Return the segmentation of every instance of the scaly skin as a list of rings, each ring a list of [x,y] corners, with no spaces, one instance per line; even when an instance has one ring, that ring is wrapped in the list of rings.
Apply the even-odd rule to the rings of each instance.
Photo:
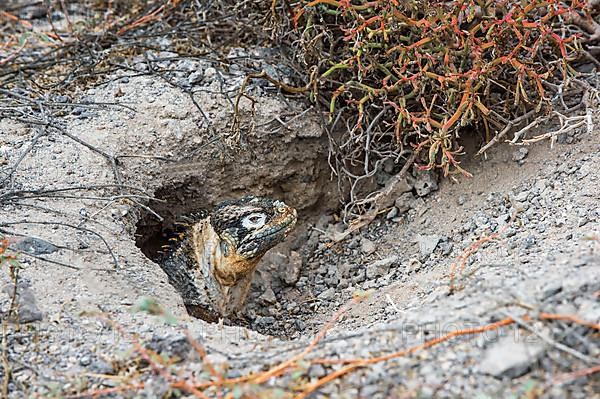
[[[170,283],[178,289],[188,309],[193,315],[213,322],[221,317],[239,313],[242,309],[258,262],[267,251],[284,240],[296,224],[296,211],[282,202],[263,198],[245,197],[235,201],[226,201],[220,204],[206,217],[193,224],[185,233],[183,241],[166,257],[161,266],[169,278]]]

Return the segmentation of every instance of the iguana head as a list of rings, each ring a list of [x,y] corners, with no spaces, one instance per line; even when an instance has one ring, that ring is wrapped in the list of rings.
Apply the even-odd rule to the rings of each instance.
[[[186,238],[178,249],[168,257],[163,267],[176,287],[182,294],[184,301],[190,312],[206,320],[214,320],[215,315],[226,316],[241,310],[250,287],[254,272],[261,257],[270,249],[285,239],[295,225],[297,217],[296,210],[277,200],[248,196],[237,200],[225,201],[219,204],[207,215],[203,215],[186,231]]]
[[[224,256],[244,259],[248,261],[258,261],[266,252],[277,244],[283,241],[295,225],[297,217],[296,210],[288,206],[281,201],[251,196],[247,196],[237,200],[225,201],[216,206],[210,215],[210,224],[221,239],[221,250]]]

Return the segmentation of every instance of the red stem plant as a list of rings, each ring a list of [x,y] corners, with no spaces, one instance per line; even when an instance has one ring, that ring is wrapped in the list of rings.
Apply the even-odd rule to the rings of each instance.
[[[360,143],[373,114],[385,107],[389,109],[380,125],[388,134],[381,139],[392,148],[412,146],[427,154],[424,168],[440,168],[446,174],[462,170],[457,159],[462,149],[456,140],[466,125],[482,133],[484,141],[488,141],[512,120],[533,109],[539,112],[549,112],[551,105],[545,82],[561,83],[575,71],[568,64],[578,57],[579,35],[566,27],[574,17],[585,13],[584,1],[533,0],[528,2],[505,0],[408,1],[388,0],[366,1],[334,0],[302,1],[295,11],[294,22],[301,36],[303,49],[303,63],[319,66],[321,88],[329,92],[331,116],[342,106],[349,107],[352,112],[349,134],[353,142]]]

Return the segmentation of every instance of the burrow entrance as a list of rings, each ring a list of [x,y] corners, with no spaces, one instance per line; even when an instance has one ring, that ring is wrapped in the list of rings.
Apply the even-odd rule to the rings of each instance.
[[[229,324],[242,325],[264,334],[285,338],[291,338],[318,331],[330,316],[332,311],[348,301],[353,287],[362,289],[364,285],[384,275],[368,275],[361,247],[362,234],[375,241],[385,229],[374,228],[339,243],[331,243],[322,232],[332,228],[339,232],[345,226],[334,214],[339,207],[339,195],[337,181],[331,180],[331,170],[327,160],[329,145],[326,137],[315,134],[301,136],[293,135],[278,137],[266,133],[248,137],[245,150],[226,158],[212,147],[208,147],[184,162],[169,165],[157,173],[161,183],[153,194],[159,200],[149,204],[151,209],[162,217],[162,222],[149,212],[142,214],[137,223],[136,244],[147,257],[157,263],[162,254],[163,247],[171,244],[169,240],[181,232],[182,228],[179,224],[188,214],[210,209],[223,200],[239,198],[245,195],[263,196],[282,200],[297,209],[299,217],[297,227],[287,240],[269,251],[263,258],[256,271],[243,314],[243,320],[232,320]],[[301,127],[306,131],[309,126],[305,124]]]
[[[148,258],[158,263],[161,256],[161,248],[170,244],[169,240],[184,230],[178,226],[178,221],[185,220],[186,215],[210,208],[223,199],[240,197],[246,194],[283,198],[289,205],[297,207],[299,214],[297,227],[286,241],[267,252],[257,268],[241,319],[225,320],[226,324],[243,326],[264,334],[286,339],[292,339],[304,334],[310,334],[318,332],[334,311],[347,302],[356,289],[363,289],[365,284],[375,287],[375,281],[381,278],[394,279],[398,276],[381,274],[379,268],[373,271],[367,267],[378,254],[365,254],[365,243],[378,241],[397,221],[382,218],[368,228],[339,243],[331,242],[323,231],[340,231],[345,227],[336,215],[336,199],[329,201],[328,196],[332,194],[326,189],[322,191],[315,190],[316,197],[303,208],[294,202],[293,195],[269,189],[265,192],[251,189],[243,193],[227,193],[208,201],[203,194],[206,189],[202,179],[190,178],[183,181],[167,183],[154,193],[158,201],[149,205],[165,220],[160,221],[150,213],[143,214],[137,223],[136,244]],[[318,180],[318,186],[322,188],[330,187],[337,183]],[[187,309],[191,316],[196,316],[193,309]]]
[[[192,205],[186,199],[186,193],[195,191],[196,186],[194,181],[188,181],[175,186],[171,185],[167,188],[162,188],[156,191],[155,197],[160,200],[149,206],[165,220],[160,221],[153,215],[149,213],[144,214],[137,223],[136,244],[148,258],[159,264],[167,247],[174,245],[172,241],[185,232],[186,215],[212,208],[212,204],[208,204],[204,207],[198,204]],[[303,227],[309,223],[307,217],[303,217],[299,222],[297,229],[285,242],[274,248],[263,258],[255,275],[254,282],[248,297],[246,309],[242,313],[242,319],[225,320],[225,324],[236,324],[245,326],[261,332],[277,336],[279,328],[272,326],[267,329],[264,321],[260,317],[267,317],[281,312],[282,305],[286,301],[278,302],[274,292],[280,292],[283,284],[282,274],[292,252],[301,246]],[[202,318],[193,307],[187,308],[189,315]],[[288,276],[288,288],[293,289],[298,279],[290,280]],[[278,255],[281,259],[280,265],[274,262]],[[229,198],[237,198],[233,195]],[[273,256],[271,252],[278,254]]]
[[[327,223],[333,222],[331,202],[326,200],[328,193],[318,192],[313,204],[298,209],[298,222],[296,228],[285,241],[272,249],[263,257],[256,271],[241,319],[225,320],[225,324],[242,325],[264,334],[285,338],[291,338],[306,331],[319,308],[319,302],[315,297],[328,288],[326,285],[319,286],[321,264],[314,261],[314,252],[322,238],[320,232],[311,228],[316,225],[326,228]],[[148,205],[164,219],[160,222],[154,215],[148,212],[142,215],[136,226],[136,244],[147,257],[156,263],[160,262],[166,248],[173,244],[173,239],[185,231],[184,223],[187,215],[212,208],[219,201],[198,202],[205,187],[199,179],[192,178],[176,183],[169,183],[155,191],[155,196],[158,200]],[[285,194],[255,191],[243,193],[234,192],[219,199],[236,198],[249,194],[279,198],[286,198]],[[193,308],[188,308],[188,314],[198,317]],[[288,197],[286,202],[292,206],[298,206]],[[315,329],[323,323],[315,319]]]
[[[308,305],[320,291],[314,291],[315,269],[320,266],[312,263],[310,254],[316,245],[318,235],[311,228],[322,216],[329,214],[338,207],[339,201],[336,182],[330,179],[330,170],[327,160],[328,145],[327,138],[313,133],[309,136],[286,135],[274,137],[271,132],[247,137],[246,149],[231,156],[224,156],[214,147],[209,147],[184,162],[169,164],[157,174],[162,184],[153,192],[158,201],[152,201],[148,206],[164,220],[161,221],[150,212],[143,213],[136,224],[136,244],[149,259],[158,262],[164,253],[164,247],[173,244],[170,240],[186,229],[180,224],[188,214],[209,210],[223,200],[239,198],[246,195],[262,196],[281,200],[298,210],[298,226],[285,241],[269,251],[263,258],[256,271],[243,315],[243,320],[229,321],[233,324],[243,325],[259,332],[280,337],[293,337],[296,332],[305,332],[307,325],[305,321],[314,316],[317,307]],[[304,131],[310,128],[314,131],[319,127],[315,122],[315,126],[303,125]]]

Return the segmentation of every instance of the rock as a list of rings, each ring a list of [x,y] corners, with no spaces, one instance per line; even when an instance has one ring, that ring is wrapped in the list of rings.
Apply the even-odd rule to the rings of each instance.
[[[461,226],[461,227],[459,231],[462,233],[465,233],[473,231],[476,227],[474,222],[471,219]]]
[[[217,72],[215,68],[211,67],[209,67],[204,70],[204,77],[207,78],[211,78],[215,76]]]
[[[277,251],[269,251],[263,259],[263,267],[259,268],[259,277],[255,280],[262,282],[261,286],[266,289],[272,285],[274,281],[273,279],[278,277],[288,285],[295,285],[299,280],[303,262],[302,257],[297,251],[291,251],[287,255]],[[270,270],[268,273],[266,269]]]
[[[328,289],[324,291],[320,294],[318,296],[319,299],[324,300],[330,300],[334,298],[335,292],[334,288],[328,288]]]
[[[438,246],[441,250],[443,255],[446,256],[447,256],[451,253],[453,248],[453,244],[450,242],[446,241],[446,242],[439,243]]]
[[[414,187],[416,192],[419,197],[423,197],[434,191],[438,191],[437,175],[432,171],[424,170],[420,170],[416,172]]]
[[[362,237],[361,242],[361,250],[364,254],[369,255],[375,252],[376,248],[376,246],[374,242],[368,239]]]
[[[76,116],[81,114],[81,113],[85,111],[85,108],[81,107],[75,107],[71,112],[72,115],[76,115]]]
[[[170,357],[177,357],[184,360],[192,350],[192,346],[186,336],[182,334],[175,334],[177,335],[166,336],[154,335],[148,344],[149,348],[163,356]]]
[[[422,235],[418,234],[416,238],[416,242],[418,243],[420,252],[422,258],[425,258],[432,254],[437,246],[441,239],[440,235]]]
[[[9,320],[14,323],[24,324],[43,320],[43,312],[38,308],[36,300],[33,292],[28,285],[21,281],[17,282],[17,288],[15,300],[16,313],[11,313]],[[2,292],[8,296],[7,301],[2,301],[5,305],[0,313],[1,319],[5,317],[9,310],[10,303],[15,292],[15,287],[13,283],[9,283],[3,287]]]
[[[273,326],[274,325],[276,321],[274,317],[270,316],[258,316],[256,320],[256,324],[263,327]]]
[[[380,170],[374,175],[376,183],[380,186],[385,186],[392,176],[392,175],[382,170]]]
[[[392,198],[396,198],[404,193],[412,191],[413,187],[410,183],[407,178],[401,179],[402,180],[397,179],[397,176],[393,176],[387,183],[386,191],[388,196]]]
[[[260,296],[259,299],[264,302],[268,304],[273,304],[277,302],[277,299],[272,288],[268,287]]]
[[[387,173],[391,174],[396,164],[393,158],[388,158],[384,160],[383,165],[383,170]]]
[[[113,366],[102,360],[96,360],[89,365],[89,369],[93,372],[99,374],[114,374],[115,370],[114,370]]]
[[[546,189],[547,185],[547,182],[544,180],[537,180],[534,185],[534,188],[539,192],[537,193],[541,193]]]
[[[279,269],[281,277],[286,284],[292,285],[296,284],[299,279],[303,263],[301,254],[292,250],[287,258],[287,264],[281,265]]]
[[[342,222],[341,221],[339,222],[334,224],[330,224],[328,227],[327,231],[332,233],[334,235],[337,233],[343,233],[346,229],[346,225]]]
[[[163,104],[162,113],[161,111],[160,117],[163,119],[169,119],[182,120],[188,117],[190,111],[186,107],[180,106],[182,105],[178,103],[175,102],[171,103],[167,103]]]
[[[337,267],[337,271],[339,275],[343,278],[347,278],[350,277],[355,269],[355,266],[347,262],[346,263],[338,264]]]
[[[489,218],[486,214],[477,214],[473,219],[474,222],[477,228],[481,229],[485,229],[489,228],[490,219]]]
[[[382,388],[380,384],[372,384],[370,385],[366,385],[361,387],[360,389],[360,393],[361,393],[360,397],[380,397],[382,392]]]
[[[398,214],[402,214],[406,212],[414,207],[415,199],[414,195],[410,192],[406,192],[398,197],[395,202],[395,206],[398,210]]]
[[[525,374],[530,368],[544,353],[547,346],[538,339],[535,339],[539,342],[530,342],[536,338],[528,333],[524,333],[516,338],[512,333],[502,338],[485,351],[483,360],[479,366],[479,372],[491,375],[497,378],[516,378]]]
[[[201,67],[200,63],[190,59],[184,59],[179,61],[177,65],[177,69],[183,70],[186,71],[197,71],[201,70],[202,67]]]
[[[465,196],[463,195],[459,195],[459,197],[457,199],[457,204],[461,206],[465,204],[467,200]]]
[[[338,269],[337,265],[332,263],[332,264],[327,265],[327,267],[323,269],[326,270],[326,275],[330,277],[337,276],[338,274]]]
[[[387,213],[386,218],[388,220],[390,220],[394,218],[398,215],[398,208],[394,207],[392,207],[390,211]]]
[[[320,364],[314,364],[309,367],[308,372],[309,377],[314,378],[319,378],[325,376],[326,372],[325,368]]]
[[[16,13],[20,18],[25,19],[39,19],[47,17],[47,8],[43,6],[39,6],[38,4],[34,3],[26,4],[17,6]],[[54,19],[54,15],[50,16]],[[18,1],[16,5],[19,5]],[[5,3],[3,7],[7,4]],[[9,9],[10,12],[10,6]]]
[[[296,286],[300,288],[305,287],[308,283],[308,278],[306,277],[301,277],[296,284]]]
[[[507,237],[512,237],[516,235],[518,230],[512,227],[509,227],[505,230],[504,235]]]
[[[586,225],[589,221],[590,220],[586,217],[588,216],[583,216],[579,218],[578,218],[577,222],[577,226],[580,227],[582,227]]]
[[[496,217],[495,222],[499,225],[503,225],[510,220],[510,215],[508,214],[503,214]]]
[[[188,76],[188,82],[192,85],[196,84],[202,81],[204,77],[204,72],[201,70],[197,70],[193,72]]]
[[[419,260],[415,258],[412,258],[408,260],[407,271],[411,272],[415,272],[421,269],[423,265],[420,260]]]
[[[534,236],[530,235],[529,235],[522,240],[522,246],[526,249],[528,249],[536,245],[536,239]]]
[[[366,279],[366,270],[361,268],[361,269],[358,270],[355,276],[353,276],[351,280],[353,285],[356,285],[365,281]]]
[[[316,248],[319,243],[320,239],[322,233],[321,232],[317,230],[313,230],[312,232],[308,233],[308,238],[305,244],[307,248],[311,248],[312,249]]]
[[[523,147],[520,147],[520,148],[513,152],[512,159],[513,161],[518,162],[523,160],[527,157],[528,153],[529,152],[527,148]]]
[[[583,300],[580,305],[580,309],[576,312],[585,320],[588,320],[594,323],[600,323],[600,306],[598,306],[597,300]]]
[[[91,361],[90,357],[86,355],[84,355],[79,359],[79,363],[80,365],[85,367],[90,365]]]
[[[390,257],[376,261],[368,265],[366,269],[366,276],[368,279],[372,279],[384,276],[389,272],[391,266],[398,261],[398,256],[390,256]]]
[[[522,191],[514,197],[516,201],[520,202],[524,202],[527,201],[528,195],[529,195],[528,191]]]
[[[14,381],[18,382],[19,384],[23,384],[32,379],[33,375],[33,371],[26,369],[24,370],[20,370],[13,375]]]
[[[44,240],[32,237],[25,237],[17,242],[14,246],[17,250],[28,253],[33,255],[37,255],[50,254],[57,251],[59,249],[52,244]]]

